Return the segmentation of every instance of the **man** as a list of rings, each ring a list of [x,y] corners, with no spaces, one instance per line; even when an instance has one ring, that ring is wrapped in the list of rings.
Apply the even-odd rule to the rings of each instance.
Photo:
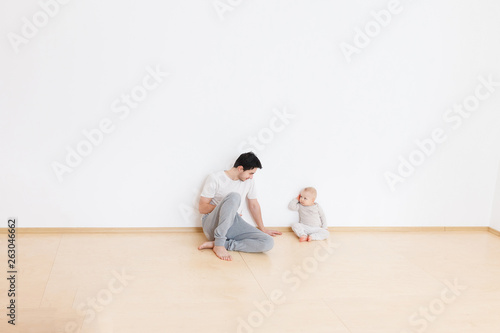
[[[212,249],[216,256],[223,260],[233,260],[227,251],[258,252],[264,252],[270,250],[274,244],[272,236],[281,235],[282,232],[266,229],[263,224],[260,206],[257,199],[253,176],[257,170],[262,168],[261,162],[254,153],[250,152],[239,156],[231,169],[214,173],[208,176],[202,191],[199,204],[199,211],[202,215],[202,227],[208,241],[199,246],[198,249]],[[246,197],[248,201],[248,208],[258,228],[256,228],[247,223],[241,216],[242,208],[242,202]]]

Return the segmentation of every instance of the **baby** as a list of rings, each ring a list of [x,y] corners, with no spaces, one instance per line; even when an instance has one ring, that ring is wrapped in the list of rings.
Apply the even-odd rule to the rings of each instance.
[[[312,187],[308,187],[303,189],[297,198],[292,199],[289,205],[289,209],[299,212],[299,222],[291,225],[292,229],[299,238],[300,242],[316,240],[323,240],[329,237],[328,227],[324,213],[321,207],[313,201],[316,199],[317,193],[316,189]]]

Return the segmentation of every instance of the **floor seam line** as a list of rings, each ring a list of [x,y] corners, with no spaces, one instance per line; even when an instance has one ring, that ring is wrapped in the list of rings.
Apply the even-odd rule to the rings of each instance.
[[[60,234],[59,241],[57,248],[56,253],[53,260],[49,275],[48,276],[45,286],[44,291],[40,300],[40,302],[38,308],[41,308],[41,305],[46,293],[47,286],[50,280],[53,270],[54,265],[59,254],[59,250],[62,240],[63,236],[64,235]]]
[[[239,253],[245,263],[245,264],[250,271],[255,280],[264,294],[268,300],[270,300],[269,296],[267,294],[264,289],[259,282],[250,266],[248,264],[245,259],[241,253]]]
[[[349,333],[353,333],[352,332],[340,317],[332,307],[328,304],[324,298],[321,298],[322,300],[325,304],[334,314],[337,318],[347,330]]]

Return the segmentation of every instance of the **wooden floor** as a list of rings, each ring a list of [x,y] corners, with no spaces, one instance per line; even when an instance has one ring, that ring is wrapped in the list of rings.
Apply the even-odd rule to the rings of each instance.
[[[148,332],[306,332],[397,333],[414,332],[463,333],[500,333],[500,237],[487,232],[332,232],[330,242],[299,243],[291,232],[275,238],[275,248],[264,254],[233,253],[233,262],[222,262],[209,250],[199,251],[195,248],[205,239],[202,233],[114,234],[34,234],[18,235],[18,266],[16,327],[8,325],[6,316],[7,284],[5,278],[0,285],[1,322],[0,332],[97,332],[107,333]],[[0,251],[7,253],[6,234],[0,236]],[[6,272],[6,255],[2,266]]]

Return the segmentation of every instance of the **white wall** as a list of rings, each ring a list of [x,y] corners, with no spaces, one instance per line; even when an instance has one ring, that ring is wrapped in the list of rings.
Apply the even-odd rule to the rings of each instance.
[[[303,186],[315,186],[331,226],[489,226],[500,154],[500,86],[487,91],[478,76],[500,82],[500,46],[498,42],[500,3],[496,1],[401,1],[385,24],[365,48],[356,38],[357,28],[377,28],[372,13],[387,9],[389,1],[243,1],[229,8],[226,1],[72,1],[62,6],[36,34],[24,27],[24,39],[16,54],[8,33],[23,34],[23,18],[44,20],[38,0],[3,3],[0,18],[1,46],[0,61],[0,176],[0,217],[18,216],[21,227],[127,227],[200,226],[195,208],[200,188],[208,173],[230,167],[239,154],[250,149],[249,136],[260,136],[267,143],[253,148],[264,165],[255,175],[266,226],[287,226],[298,217],[287,209],[287,203]],[[429,139],[437,127],[447,137],[392,191],[383,175],[388,172],[398,173],[399,156],[419,158],[415,141]],[[55,162],[66,165],[67,149],[85,145],[82,131],[97,128],[106,118],[112,129],[71,172],[62,174],[60,183],[52,166]],[[442,119],[447,110],[474,94],[478,88],[481,97],[478,107],[459,124],[457,115],[448,122]],[[144,78],[151,89],[129,114],[120,96],[134,92],[138,98]],[[170,75],[155,82],[146,76],[156,67]],[[359,47],[349,60],[340,49],[343,42]],[[294,116],[285,122],[275,121],[276,112],[286,110]],[[214,4],[227,10],[219,14]]]
[[[499,164],[498,174],[496,184],[496,190],[493,202],[492,208],[491,223],[490,227],[498,231],[500,231],[500,166]]]

